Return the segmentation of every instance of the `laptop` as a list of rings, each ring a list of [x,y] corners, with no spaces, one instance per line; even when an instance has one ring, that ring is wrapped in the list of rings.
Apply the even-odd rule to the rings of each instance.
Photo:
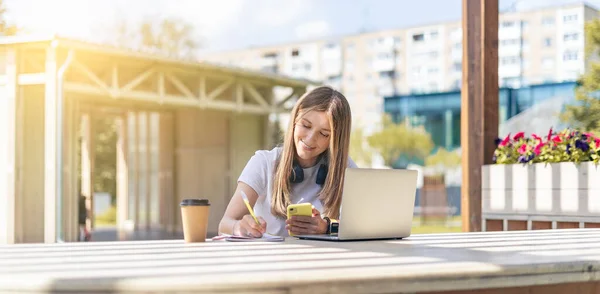
[[[414,170],[398,169],[347,168],[346,170],[340,214],[340,222],[338,234],[324,235],[300,235],[294,236],[300,239],[313,240],[338,241],[375,240],[390,239],[400,239],[410,236],[412,224],[418,172]]]

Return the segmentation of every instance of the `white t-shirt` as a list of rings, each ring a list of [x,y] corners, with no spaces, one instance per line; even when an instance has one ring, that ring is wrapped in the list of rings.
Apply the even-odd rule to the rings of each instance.
[[[253,188],[258,193],[258,198],[253,208],[256,215],[264,218],[267,224],[267,232],[281,236],[288,236],[288,232],[285,228],[285,219],[279,218],[272,215],[271,210],[272,188],[276,161],[282,149],[281,147],[276,147],[271,150],[262,150],[256,151],[247,164],[238,179],[238,182],[243,182]],[[323,206],[321,202],[317,197],[323,186],[316,183],[316,176],[319,168],[325,159],[323,159],[313,167],[303,168],[304,176],[304,180],[300,183],[291,184],[292,189],[290,199],[292,204],[303,203],[311,203],[318,211],[323,212]],[[349,157],[348,166],[351,168],[357,168],[357,166]]]

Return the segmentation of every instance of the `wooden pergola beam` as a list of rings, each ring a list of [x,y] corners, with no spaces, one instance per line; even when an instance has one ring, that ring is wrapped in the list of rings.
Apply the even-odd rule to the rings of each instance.
[[[462,190],[461,194],[462,220],[463,231],[469,232],[476,231],[481,231],[482,189],[481,169],[483,165],[492,163],[492,158],[495,147],[494,141],[498,134],[498,12],[498,0],[462,0],[463,10],[462,20],[463,36],[463,72],[461,96],[461,136],[462,158]]]

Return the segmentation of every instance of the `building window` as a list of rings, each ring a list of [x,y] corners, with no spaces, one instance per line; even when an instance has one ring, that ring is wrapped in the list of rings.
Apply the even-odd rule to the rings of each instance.
[[[300,53],[298,49],[293,49],[292,52],[292,56],[293,56],[295,57],[300,55]]]
[[[412,70],[412,74],[415,76],[419,76],[421,72],[421,67],[419,66],[415,66],[417,67],[413,67]]]
[[[458,62],[454,62],[452,66],[453,70],[457,72],[461,72],[462,70],[462,63]]]
[[[548,69],[553,68],[554,64],[554,58],[550,57],[546,57],[542,59],[542,65],[544,69]]]
[[[503,46],[508,46],[515,45],[519,44],[520,40],[518,39],[505,39],[500,42],[500,44]]]
[[[368,47],[371,48],[373,48],[377,42],[377,40],[375,39],[369,39],[368,43]]]
[[[419,42],[424,41],[424,34],[420,33],[422,34],[414,34],[412,37],[414,42]]]
[[[564,35],[564,41],[576,41],[578,38],[578,33],[569,33]]]
[[[578,60],[578,52],[574,51],[565,51],[563,55],[563,60],[566,61],[574,61]]]
[[[555,21],[554,17],[544,17],[542,20],[542,25],[545,26],[553,26],[555,22]]]
[[[438,84],[435,82],[430,82],[429,85],[429,91],[434,92],[435,92],[439,91]]]
[[[378,59],[390,59],[394,56],[390,53],[379,53],[377,56]]]
[[[551,47],[552,45],[552,38],[545,38],[543,43],[545,47]]]
[[[379,72],[379,77],[382,78],[393,79],[395,75],[395,71],[391,70],[393,71],[385,71]]]
[[[345,66],[345,70],[352,71],[354,70],[354,63],[352,62],[347,61]]]
[[[436,67],[432,67],[428,69],[428,74],[429,74],[433,75],[438,73],[438,68]]]
[[[578,20],[578,15],[576,14],[571,14],[569,15],[564,15],[563,18],[563,22],[566,23],[574,22]]]
[[[439,34],[438,35],[438,31],[431,31],[430,34],[430,38],[431,40],[435,40],[437,39]]]
[[[516,24],[512,21],[505,21],[501,23],[501,27],[504,28],[509,28],[514,26]]]
[[[519,58],[515,56],[507,56],[509,57],[505,57],[501,58],[501,65],[511,65],[518,64],[519,62]]]
[[[457,79],[459,80],[456,80],[453,82],[451,87],[454,89],[460,89],[462,84],[462,80],[461,79]]]

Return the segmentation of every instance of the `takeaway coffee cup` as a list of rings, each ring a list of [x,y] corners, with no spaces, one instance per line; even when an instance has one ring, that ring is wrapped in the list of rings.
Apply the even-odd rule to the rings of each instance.
[[[180,204],[185,242],[189,243],[194,242],[205,242],[206,238],[210,204],[208,199],[184,199]]]

